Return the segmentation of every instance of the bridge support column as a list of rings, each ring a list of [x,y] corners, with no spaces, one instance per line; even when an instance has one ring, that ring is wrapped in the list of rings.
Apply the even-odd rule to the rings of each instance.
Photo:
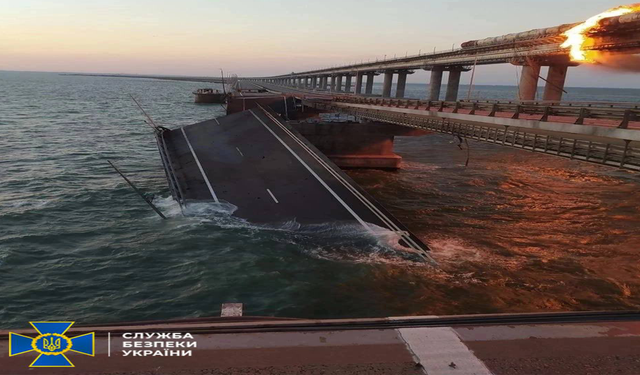
[[[336,86],[335,91],[337,92],[341,92],[342,90],[342,80],[343,76],[342,75],[338,75],[336,79]]]
[[[443,69],[439,67],[434,67],[431,72],[430,85],[430,90],[428,100],[434,101],[438,101],[440,97],[440,93],[442,84],[443,73]]]
[[[457,101],[458,93],[462,70],[458,68],[458,69],[453,68],[449,72],[449,76],[447,85],[447,89],[445,97],[445,101]]]
[[[519,99],[522,101],[526,101],[535,100],[536,95],[537,91],[538,80],[540,73],[540,66],[536,64],[523,66],[521,79],[519,85]]]
[[[304,86],[303,84],[304,88],[308,88],[309,86],[309,77],[304,77]]]
[[[407,76],[408,72],[405,70],[398,72],[398,80],[396,90],[396,98],[404,98],[406,83]]]
[[[344,168],[399,169],[402,158],[393,152],[394,136],[417,136],[427,134],[427,132],[410,128],[378,122],[358,123],[302,123],[292,123],[294,128],[321,151],[338,166]]]
[[[549,67],[547,79],[543,96],[543,101],[554,101],[558,102],[561,101],[563,93],[566,78],[568,67],[567,65],[553,65]]]
[[[349,74],[345,76],[345,82],[344,91],[348,93],[351,92],[352,76]]]
[[[317,78],[319,77],[315,76],[313,78],[312,76],[312,81],[311,85],[313,90],[315,90],[317,87]]]
[[[336,76],[332,75],[331,77],[330,86],[330,90],[331,92],[335,92],[336,84]]]
[[[356,95],[360,95],[362,92],[363,74],[362,72],[357,72],[356,77],[355,89],[355,93]]]
[[[327,76],[321,76],[320,79],[320,89],[322,90],[326,90],[327,88]]]
[[[375,78],[375,73],[373,72],[369,72],[371,73],[367,73],[366,89],[365,94],[367,95],[371,95],[372,93],[374,80]]]
[[[387,98],[391,96],[391,91],[393,79],[393,72],[394,71],[388,70],[384,72],[383,90],[382,95],[382,96]]]

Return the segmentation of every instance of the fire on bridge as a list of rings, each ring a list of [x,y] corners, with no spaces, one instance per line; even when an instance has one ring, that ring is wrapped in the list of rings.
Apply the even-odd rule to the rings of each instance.
[[[444,70],[449,73],[445,101],[457,101],[462,72],[469,71],[477,65],[509,63],[523,67],[519,87],[519,99],[523,101],[534,100],[542,66],[549,66],[547,77],[542,100],[556,102],[561,100],[569,67],[587,63],[595,63],[618,69],[631,69],[640,70],[636,54],[640,49],[640,3],[612,9],[590,18],[584,22],[569,24],[465,42],[458,49],[317,70],[266,77],[255,77],[247,79],[330,92],[352,92],[352,78],[355,77],[355,94],[372,95],[374,76],[384,74],[382,97],[390,97],[395,74],[397,75],[396,98],[404,98],[407,75],[418,69],[432,71],[428,100],[439,100]]]

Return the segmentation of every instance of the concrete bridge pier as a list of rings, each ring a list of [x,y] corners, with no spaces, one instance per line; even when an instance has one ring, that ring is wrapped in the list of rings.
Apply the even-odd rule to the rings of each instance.
[[[326,91],[327,89],[327,83],[328,77],[326,76],[321,76],[320,78],[321,82],[321,86],[320,89]]]
[[[336,84],[336,77],[337,76],[333,75],[331,76],[330,89],[331,92],[335,92]]]
[[[443,72],[443,68],[439,67],[434,67],[431,72],[430,85],[429,100],[434,101],[438,101],[440,97],[441,88],[442,84]]]
[[[350,73],[345,76],[345,80],[344,91],[348,93],[351,92],[352,77]]]
[[[356,74],[355,93],[357,95],[361,94],[362,92],[363,74],[364,76],[363,72],[357,72]]]
[[[367,76],[367,78],[365,92],[366,95],[371,95],[373,90],[373,85],[375,77],[375,72],[370,72],[366,74]]]
[[[299,132],[338,166],[345,168],[399,169],[402,158],[393,152],[394,136],[418,136],[428,134],[428,132],[396,125],[377,122],[351,123],[302,123],[292,123],[293,127]]]
[[[309,88],[310,86],[310,77],[304,77],[304,88]]]
[[[318,78],[317,76],[313,76],[312,79],[311,83],[311,87],[314,91],[317,87],[317,78]]]
[[[543,96],[543,101],[561,101],[562,97],[567,73],[568,67],[567,65],[551,65],[548,72],[547,79]]]
[[[539,76],[541,67],[537,64],[531,64],[529,65],[524,65],[523,67],[519,85],[519,99],[522,101],[526,101],[535,100],[537,91],[538,81]]]
[[[449,76],[447,85],[447,89],[445,97],[445,101],[457,101],[460,81],[461,77],[462,69],[460,68],[452,68],[449,72]]]
[[[383,87],[382,97],[389,98],[391,95],[391,91],[393,80],[393,74],[394,74],[392,70],[388,70],[384,72],[384,76]]]
[[[341,92],[342,90],[342,80],[343,76],[341,75],[337,75],[336,80],[336,90],[334,91]]]
[[[396,98],[404,98],[406,83],[407,76],[408,72],[407,70],[403,70],[398,72],[398,79],[396,91]]]

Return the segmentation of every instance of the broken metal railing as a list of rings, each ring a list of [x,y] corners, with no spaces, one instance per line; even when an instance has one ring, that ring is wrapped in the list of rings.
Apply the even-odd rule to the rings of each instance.
[[[164,136],[168,129],[160,127],[154,132],[163,167],[173,198],[178,202],[181,208],[184,206],[184,195],[176,176],[176,173],[172,163]]]

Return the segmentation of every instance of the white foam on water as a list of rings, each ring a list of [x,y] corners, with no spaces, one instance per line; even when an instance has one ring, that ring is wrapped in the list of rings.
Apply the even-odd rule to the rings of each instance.
[[[358,223],[352,222],[335,222],[303,225],[294,220],[279,223],[261,224],[250,223],[244,219],[233,216],[238,206],[225,202],[197,202],[187,203],[182,209],[172,196],[154,198],[154,204],[169,218],[184,218],[188,221],[178,226],[179,227],[207,224],[212,224],[224,229],[244,229],[262,232],[281,232],[284,236],[278,240],[300,247],[302,251],[321,259],[336,261],[345,261],[359,263],[386,263],[414,265],[425,265],[423,258],[398,243],[402,237],[396,232],[371,224],[367,224],[373,230],[373,234]]]
[[[22,208],[26,210],[31,209],[38,209],[43,207],[47,205],[52,202],[52,200],[42,199],[35,199],[33,200],[21,200],[11,201],[0,203],[0,207],[11,208]]]
[[[458,238],[445,237],[433,239],[429,242],[429,245],[432,250],[432,255],[437,261],[452,262],[459,263],[465,261],[478,261],[482,259],[482,255],[480,250],[465,243],[462,239]]]
[[[319,240],[323,242],[306,251],[316,258],[335,261],[344,261],[358,263],[374,263],[399,264],[415,266],[431,265],[424,261],[420,255],[416,254],[399,243],[401,236],[395,232],[372,224],[368,224],[373,231],[373,234],[358,223],[341,223],[336,222],[303,226],[299,233],[307,235],[313,240]]]

